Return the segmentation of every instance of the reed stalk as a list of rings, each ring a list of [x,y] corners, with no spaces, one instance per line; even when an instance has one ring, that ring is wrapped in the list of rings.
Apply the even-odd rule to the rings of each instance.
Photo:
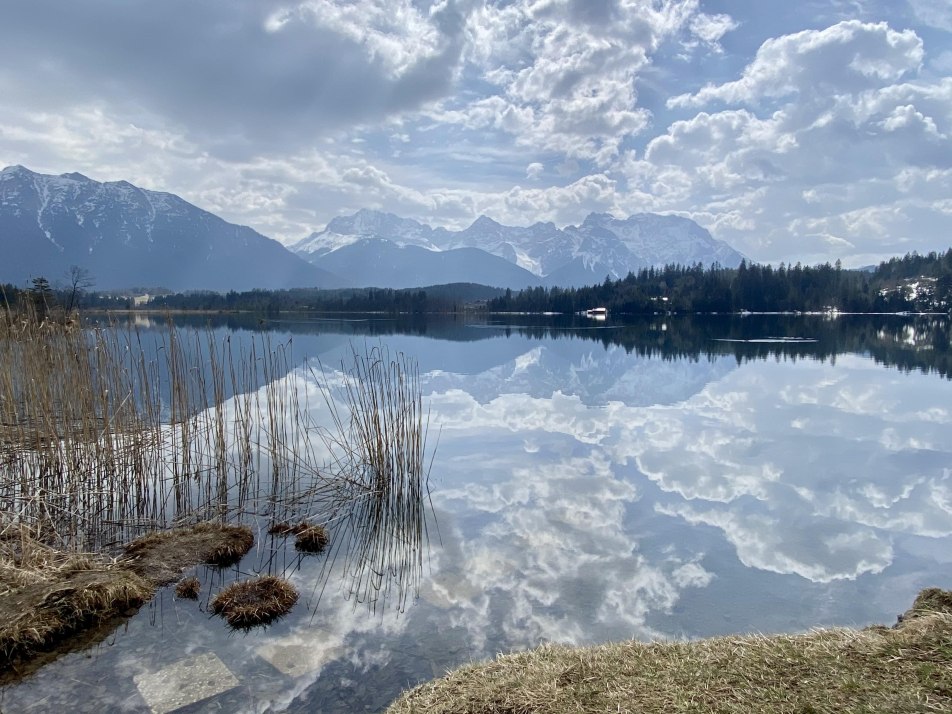
[[[319,432],[330,455],[329,466],[338,495],[337,506],[333,511],[345,535],[334,542],[334,561],[341,555],[346,565],[343,572],[355,602],[368,602],[373,608],[385,601],[394,601],[401,610],[417,590],[428,543],[427,514],[430,463],[426,459],[429,416],[423,409],[418,365],[402,352],[393,357],[383,344],[353,352],[352,366],[342,365],[334,387],[324,367],[312,372],[319,381],[332,424]]]
[[[144,533],[195,521],[233,522],[265,516],[275,521],[309,521],[329,527],[333,537],[331,565],[343,554],[355,599],[372,603],[395,586],[401,607],[418,580],[426,539],[425,503],[427,494],[426,429],[417,366],[403,353],[392,359],[384,346],[372,347],[335,373],[293,369],[291,342],[274,345],[265,334],[246,341],[218,337],[209,330],[180,330],[170,323],[156,332],[115,325],[86,329],[5,315],[0,320],[0,535],[25,532],[40,542],[71,552],[107,552]],[[309,405],[308,388],[316,384],[324,405]]]

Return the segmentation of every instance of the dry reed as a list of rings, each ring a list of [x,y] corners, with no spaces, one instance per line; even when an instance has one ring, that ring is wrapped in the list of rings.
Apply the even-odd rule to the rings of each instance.
[[[114,325],[84,329],[70,325],[14,319],[7,313],[0,321],[0,495],[0,534],[25,529],[34,538],[66,551],[107,552],[144,534],[195,521],[231,522],[262,517],[297,522],[308,520],[342,526],[331,563],[343,554],[356,600],[374,602],[395,584],[401,606],[418,583],[426,537],[426,427],[416,366],[403,354],[392,360],[384,347],[373,347],[330,379],[326,373],[293,369],[290,342],[273,345],[267,336],[234,340],[201,330],[180,330],[171,325],[148,331]],[[316,425],[307,400],[307,377],[315,378],[331,421],[330,427]],[[162,578],[178,577],[170,569]]]
[[[298,390],[285,345],[271,346],[266,337],[234,348],[229,338],[217,343],[212,333],[183,333],[172,326],[150,336],[154,343],[145,346],[140,332],[116,327],[82,330],[28,322],[0,332],[0,411],[0,528],[25,525],[52,543],[71,550],[100,550],[129,540],[136,535],[187,520],[225,520],[302,489],[300,482],[305,470],[310,488],[321,478],[318,468],[302,461],[295,449],[307,436],[305,406],[293,398]],[[277,374],[289,374],[280,383]]]
[[[331,458],[327,469],[333,474],[340,506],[334,508],[324,522],[336,521],[334,551],[330,564],[342,556],[345,564],[344,575],[351,596],[374,607],[387,600],[402,609],[417,590],[428,543],[427,516],[429,467],[427,456],[428,415],[423,408],[417,363],[401,352],[392,357],[386,347],[378,344],[359,353],[354,349],[352,367],[341,366],[336,393],[325,369],[320,367],[321,390],[331,416],[331,427],[319,430]]]

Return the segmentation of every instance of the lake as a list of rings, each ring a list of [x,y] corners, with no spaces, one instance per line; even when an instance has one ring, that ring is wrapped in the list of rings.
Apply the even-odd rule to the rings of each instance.
[[[627,639],[694,638],[731,633],[803,631],[816,626],[891,624],[925,586],[952,587],[952,357],[947,316],[754,316],[656,317],[623,323],[582,319],[496,316],[491,318],[298,320],[211,319],[215,337],[248,340],[261,330],[293,351],[289,370],[305,363],[338,366],[353,350],[380,343],[417,361],[435,454],[430,475],[433,516],[418,598],[401,607],[381,602],[375,611],[353,600],[329,563],[262,541],[235,569],[198,568],[203,587],[200,601],[175,600],[169,587],[97,644],[65,655],[2,692],[3,711],[149,711],[168,711],[160,690],[184,689],[181,671],[206,672],[212,696],[175,711],[379,712],[404,689],[461,664],[549,642],[587,644]],[[303,595],[292,614],[268,628],[234,633],[208,611],[208,596],[240,576],[277,570],[291,578]],[[205,325],[207,317],[180,318],[181,325]],[[142,335],[155,328],[148,318],[139,318]]]

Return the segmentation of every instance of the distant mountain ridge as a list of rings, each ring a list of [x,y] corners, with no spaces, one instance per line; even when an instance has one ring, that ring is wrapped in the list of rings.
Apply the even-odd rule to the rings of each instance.
[[[410,288],[430,285],[471,282],[489,286],[519,289],[539,285],[540,281],[536,276],[514,264],[480,249],[467,247],[443,251],[429,249],[413,244],[400,245],[384,238],[361,238],[354,242],[324,254],[314,264],[339,276],[346,276],[349,284],[358,287]]]
[[[323,231],[316,232],[291,246],[292,250],[316,265],[332,271],[339,261],[355,264],[373,260],[372,254],[383,249],[374,241],[385,241],[396,247],[424,249],[433,255],[416,252],[421,263],[417,272],[428,274],[435,281],[437,275],[427,273],[426,262],[440,253],[463,249],[477,249],[504,260],[529,274],[500,275],[493,285],[509,287],[526,287],[534,283],[551,286],[580,286],[599,282],[607,276],[618,278],[646,267],[677,263],[686,265],[718,263],[725,267],[736,267],[744,257],[725,242],[714,239],[708,231],[690,219],[672,215],[636,214],[622,220],[608,214],[591,213],[580,225],[560,229],[552,223],[537,223],[527,227],[504,226],[483,215],[466,229],[454,232],[388,213],[361,209],[356,214],[334,218]],[[387,280],[382,266],[378,266],[378,279]],[[483,282],[483,278],[469,277],[472,281]]]
[[[585,286],[647,267],[673,263],[736,266],[744,257],[694,222],[683,217],[639,214],[621,220],[607,214],[591,214],[578,226],[557,227],[552,223],[537,223],[527,227],[504,226],[483,215],[466,228],[455,232],[389,213],[365,210],[332,219],[326,227],[288,248],[250,228],[232,224],[170,193],[146,190],[125,181],[99,182],[78,173],[45,176],[18,165],[0,170],[0,280],[21,285],[41,275],[55,282],[65,276],[73,264],[89,271],[99,290],[161,285],[174,291],[360,287],[406,288],[462,282],[517,289],[538,286]]]
[[[285,247],[247,227],[231,224],[173,194],[142,189],[125,181],[100,183],[75,172],[57,176],[35,173],[19,165],[0,170],[0,280],[21,284],[39,274],[55,282],[75,264],[89,271],[98,289],[126,288],[137,285],[162,286],[178,291],[200,289],[225,291],[256,288],[337,287],[341,280],[290,253]]]

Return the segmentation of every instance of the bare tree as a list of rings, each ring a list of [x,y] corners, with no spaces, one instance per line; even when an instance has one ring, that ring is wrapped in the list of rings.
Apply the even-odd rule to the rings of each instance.
[[[93,286],[95,282],[89,270],[73,264],[69,269],[68,274],[68,284],[67,289],[69,292],[66,308],[66,315],[69,316],[85,290]]]

